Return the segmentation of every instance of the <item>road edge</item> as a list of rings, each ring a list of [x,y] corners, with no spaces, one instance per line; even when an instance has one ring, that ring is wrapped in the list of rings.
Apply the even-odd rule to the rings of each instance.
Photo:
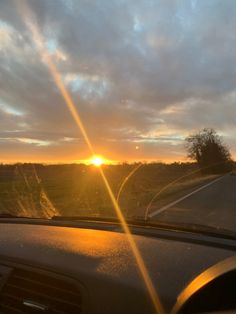
[[[184,196],[183,196],[172,202],[156,210],[148,215],[148,218],[152,218],[155,216],[168,209],[182,201],[195,194],[208,187],[221,180],[226,176],[229,174],[225,174],[212,181],[211,181],[204,185],[189,193]]]

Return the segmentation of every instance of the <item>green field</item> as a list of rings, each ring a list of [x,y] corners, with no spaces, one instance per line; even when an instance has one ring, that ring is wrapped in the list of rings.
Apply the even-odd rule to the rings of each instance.
[[[44,217],[49,218],[54,215],[85,216],[115,216],[113,207],[97,167],[80,164],[62,165],[18,164],[15,165],[0,165],[0,213],[9,212],[13,214],[34,217]],[[113,192],[116,197],[123,182],[126,182],[119,196],[119,204],[124,214],[129,217],[136,215],[144,215],[145,210],[150,202],[157,193],[172,182],[177,181],[174,184],[167,187],[156,199],[152,204],[151,209],[156,207],[177,194],[200,184],[204,181],[209,180],[209,176],[204,178],[198,171],[197,165],[192,163],[176,163],[170,164],[155,163],[151,164],[132,164],[110,165],[103,166],[104,172],[111,186]],[[136,172],[127,180],[128,175],[137,168]],[[176,180],[184,176],[186,177],[176,181]]]

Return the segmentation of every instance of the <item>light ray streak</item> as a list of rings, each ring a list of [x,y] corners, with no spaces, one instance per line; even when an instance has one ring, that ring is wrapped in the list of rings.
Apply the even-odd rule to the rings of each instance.
[[[139,250],[136,244],[129,228],[122,213],[118,203],[117,202],[105,175],[103,171],[102,167],[100,167],[100,172],[111,199],[118,218],[120,221],[122,225],[124,231],[126,235],[134,256],[136,260],[137,265],[143,278],[145,284],[149,293],[157,314],[158,313],[161,314],[165,313],[165,312],[159,297],[151,279],[143,259]]]
[[[63,81],[59,72],[50,55],[47,50],[43,37],[39,30],[33,13],[28,5],[27,0],[16,1],[19,9],[22,14],[23,19],[26,25],[32,34],[33,38],[41,56],[44,62],[48,67],[57,87],[61,93],[62,96],[74,120],[81,132],[90,151],[93,156],[96,156],[92,145],[72,98],[67,90],[64,85]],[[156,290],[151,279],[143,259],[135,242],[128,226],[113,193],[109,183],[101,166],[99,170],[115,210],[118,218],[120,221],[124,231],[126,235],[139,270],[143,279],[152,301],[156,312],[161,314],[165,312]]]
[[[128,181],[136,172],[139,168],[143,166],[143,164],[139,163],[141,164],[139,164],[133,169],[131,171],[125,178],[122,182],[122,184],[120,186],[119,190],[117,194],[116,200],[119,205],[119,201],[121,193],[123,189]]]
[[[161,194],[170,187],[176,183],[182,180],[183,179],[188,177],[194,174],[202,171],[203,170],[210,168],[210,167],[219,165],[223,163],[225,163],[225,161],[222,162],[214,163],[208,166],[200,168],[187,174],[177,178],[169,183],[156,193],[151,200],[146,208],[144,218],[147,221],[149,217],[149,214],[148,216],[151,207],[153,203],[157,198]]]
[[[32,165],[36,181],[41,190],[40,193],[40,204],[42,207],[47,217],[49,218],[58,214],[58,212],[51,201],[47,194],[46,190],[45,190],[41,180],[38,175],[35,165],[34,164]]]

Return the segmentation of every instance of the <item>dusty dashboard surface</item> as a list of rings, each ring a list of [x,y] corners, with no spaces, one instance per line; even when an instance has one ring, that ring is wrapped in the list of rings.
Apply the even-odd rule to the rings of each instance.
[[[152,311],[145,287],[138,270],[127,240],[125,234],[119,232],[54,226],[22,224],[1,224],[0,233],[0,263],[1,281],[3,292],[7,276],[15,284],[14,277],[33,277],[40,288],[45,283],[54,290],[60,287],[65,290],[72,289],[68,294],[77,295],[76,299],[81,298],[79,305],[82,313],[121,313],[129,303],[129,312],[144,313],[144,308]],[[198,275],[211,266],[235,254],[234,250],[213,247],[181,241],[134,235],[134,239],[141,253],[150,275],[166,310],[170,311],[182,289]],[[51,298],[62,299],[61,291]],[[26,294],[21,295],[27,303],[28,299]],[[24,280],[20,283],[24,286]],[[44,279],[44,283],[39,282]],[[40,294],[40,290],[35,292]]]

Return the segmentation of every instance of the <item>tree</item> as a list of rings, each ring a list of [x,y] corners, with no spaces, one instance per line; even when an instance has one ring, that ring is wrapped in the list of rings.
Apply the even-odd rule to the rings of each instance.
[[[212,174],[223,173],[231,170],[232,166],[232,162],[231,155],[228,148],[224,144],[219,136],[214,129],[210,128],[205,128],[198,133],[188,136],[186,139],[186,146],[188,154],[188,157],[196,161],[200,168],[202,173],[207,174]]]

